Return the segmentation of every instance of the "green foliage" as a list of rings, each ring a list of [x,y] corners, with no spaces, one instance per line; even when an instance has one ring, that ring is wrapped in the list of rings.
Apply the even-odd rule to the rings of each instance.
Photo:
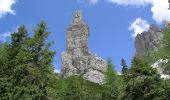
[[[162,45],[161,49],[160,47],[159,50],[155,52],[149,51],[142,55],[140,56],[142,56],[151,64],[152,64],[159,60],[160,59],[168,59],[170,61],[170,50],[169,52],[170,46],[170,28],[166,28],[165,30],[164,28],[163,35],[164,35],[161,43]],[[170,63],[169,61],[165,66],[165,71],[169,72],[170,70]]]
[[[162,100],[164,99],[163,94],[164,89],[161,86],[161,81],[160,76],[157,72],[156,70],[149,66],[149,64],[141,57],[134,57],[132,61],[132,66],[128,74],[127,83],[126,87],[125,88],[125,97],[128,100],[158,100]]]
[[[163,80],[162,82],[162,86],[164,89],[164,94],[165,100],[170,100],[170,80]]]
[[[119,100],[123,94],[119,91],[122,90],[123,90],[123,82],[124,80],[122,76],[117,77],[116,72],[112,63],[111,59],[109,57],[107,65],[107,70],[105,74],[105,83],[102,85],[96,84],[88,81],[84,79],[82,78],[84,77],[73,76],[60,80],[57,85],[57,99],[60,100]]]
[[[108,58],[107,65],[107,69],[105,75],[105,81],[107,85],[110,85],[115,82],[116,78],[116,72],[112,63],[112,62],[111,58]]]
[[[119,92],[117,77],[116,72],[112,63],[112,62],[111,58],[108,58],[107,65],[107,69],[105,75],[105,82],[104,86],[103,84],[104,88],[103,96],[105,100],[110,100],[114,99],[114,100],[119,98]]]
[[[156,51],[158,52],[147,51],[149,52],[146,52],[142,55],[139,56],[143,56],[141,57],[145,58],[146,61],[150,64],[152,64],[159,60],[162,54],[161,53],[161,52]]]
[[[163,47],[160,51],[162,54],[161,58],[162,56],[164,59],[168,59],[170,61],[170,50],[169,52],[170,46],[170,28],[169,28],[165,30],[164,33],[163,46]],[[168,71],[170,71],[170,63],[169,61],[165,66],[165,70]]]
[[[53,70],[52,60],[55,53],[55,52],[48,50],[52,43],[46,43],[47,38],[50,33],[47,31],[47,27],[45,23],[43,22],[42,21],[34,31],[34,33],[35,33],[33,37],[28,37],[27,29],[23,26],[22,26],[17,30],[19,31],[12,34],[12,39],[10,44],[7,44],[2,47],[0,51],[2,51],[0,54],[0,61],[1,67],[0,72],[2,76],[1,75],[0,82],[1,86],[0,87],[0,91],[1,95],[0,99],[9,99],[16,100],[20,99],[35,100],[46,100],[51,99],[56,97],[55,90],[56,85],[55,85],[57,81]]]
[[[125,75],[128,71],[128,65],[127,67],[126,62],[122,57],[121,62],[122,70],[122,74],[124,74]]]
[[[149,52],[145,53],[142,57],[137,56],[133,58],[131,67],[129,70],[124,59],[122,59],[121,63],[123,75],[117,75],[111,60],[110,57],[107,62],[107,68],[105,74],[105,83],[101,85],[90,82],[86,80],[82,77],[75,76],[67,77],[69,78],[60,79],[55,75],[52,63],[55,52],[49,50],[53,42],[47,42],[47,38],[50,33],[45,23],[41,22],[35,30],[33,36],[28,36],[28,32],[24,26],[19,27],[17,32],[14,32],[11,36],[11,43],[5,43],[0,45],[0,100],[170,100],[170,80],[161,80],[159,75],[156,70],[152,68],[148,62],[152,63],[156,61],[161,58],[170,60],[169,54],[170,56],[170,29],[165,30],[163,44],[163,49],[161,49],[157,52]],[[170,70],[170,62],[166,66],[166,70]],[[148,61],[147,63],[143,58],[143,57]]]
[[[88,81],[83,79],[84,78],[76,76],[73,76],[69,77],[65,79],[63,79],[58,82],[57,95],[57,99],[60,100],[101,100],[102,98],[102,90],[103,90],[102,86],[99,85]]]

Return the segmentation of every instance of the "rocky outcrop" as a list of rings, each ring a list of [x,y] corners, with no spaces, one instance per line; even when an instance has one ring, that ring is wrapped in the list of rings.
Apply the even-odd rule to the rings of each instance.
[[[163,37],[163,33],[162,33],[160,28],[159,28],[155,25],[151,25],[148,31],[145,31],[140,34],[137,35],[135,39],[135,42],[136,54],[142,54],[148,51],[157,51],[160,46],[161,48],[161,41]]]
[[[163,20],[163,27],[162,29],[153,24],[151,25],[150,26],[149,30],[147,31],[142,32],[142,33],[137,35],[135,39],[135,44],[136,52],[137,56],[138,54],[142,54],[148,51],[157,51],[159,47],[160,49],[162,46],[161,41],[163,38],[163,30],[169,28],[170,28],[170,22],[166,20]]]
[[[162,24],[163,22],[163,27],[166,28],[170,28],[170,22],[166,20],[163,20]]]
[[[157,61],[156,61],[154,64],[150,65],[158,71],[159,74],[160,72],[161,78],[166,79],[170,79],[170,75],[165,73],[163,65],[164,66],[167,62],[168,64],[168,60],[167,59],[165,60],[161,59]]]
[[[163,33],[164,29],[170,28],[170,23],[168,21],[164,20],[163,23],[163,28],[161,29],[159,28],[155,25],[151,25],[148,31],[145,31],[140,34],[137,35],[135,39],[135,43],[136,53],[137,55],[141,55],[149,51],[156,51],[163,46],[162,41],[163,37]],[[160,73],[161,77],[162,78],[166,79],[170,79],[170,74],[167,74],[164,69],[164,65],[169,62],[167,61],[169,60],[164,60],[160,58],[161,59],[155,62],[155,63],[150,66],[154,68]]]
[[[74,75],[82,76],[89,81],[101,84],[104,82],[104,73],[106,70],[106,62],[102,59],[90,53],[88,46],[89,29],[88,25],[83,22],[81,11],[77,11],[75,14],[73,19],[68,29],[67,30],[67,47],[66,52],[63,52],[62,55],[62,62],[61,75],[63,78],[68,77]]]

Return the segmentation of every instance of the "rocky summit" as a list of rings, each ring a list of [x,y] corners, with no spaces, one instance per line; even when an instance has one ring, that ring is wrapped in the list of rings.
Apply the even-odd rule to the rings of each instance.
[[[63,52],[62,55],[62,64],[61,73],[61,77],[65,78],[73,75],[82,76],[86,79],[92,82],[100,84],[103,84],[104,80],[104,74],[106,70],[106,62],[102,59],[99,57],[94,55],[89,51],[88,44],[89,30],[89,26],[83,22],[83,17],[81,11],[76,11],[76,12],[72,21],[70,25],[67,30],[67,41],[66,52]]]
[[[135,39],[135,42],[136,54],[142,54],[148,51],[157,51],[160,46],[162,38],[163,38],[163,33],[162,33],[160,28],[159,28],[155,25],[150,25],[150,27],[148,31],[145,31],[140,34],[137,35]]]
[[[135,43],[136,53],[137,55],[141,55],[149,51],[156,51],[163,46],[162,40],[163,38],[163,33],[164,29],[170,28],[170,22],[169,22],[165,20],[163,22],[163,28],[160,28],[153,24],[154,25],[150,25],[150,27],[148,31],[145,31],[140,34],[137,35],[135,39]],[[164,59],[160,58],[160,59],[150,66],[156,69],[160,73],[161,77],[162,78],[166,79],[170,79],[170,74],[166,74],[168,73],[165,71],[163,66],[170,61],[166,60],[168,59]]]
[[[162,43],[161,42],[163,38],[163,30],[167,28],[170,28],[170,22],[166,20],[163,20],[163,28],[160,28],[154,24],[150,25],[149,29],[147,30],[149,31],[145,31],[140,34],[137,35],[135,39],[135,42],[136,54],[142,54],[148,51],[156,51],[160,48],[162,47]]]

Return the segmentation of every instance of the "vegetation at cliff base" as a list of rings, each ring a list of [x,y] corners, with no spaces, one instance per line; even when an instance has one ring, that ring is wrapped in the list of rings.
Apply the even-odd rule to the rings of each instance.
[[[161,46],[158,51],[152,52],[154,51],[149,51],[145,53],[142,55],[140,56],[142,56],[151,64],[152,64],[161,59],[170,61],[170,50],[169,52],[170,48],[170,28],[164,28],[163,31],[163,38],[161,42]],[[164,68],[167,74],[168,73],[170,72],[170,62],[166,63],[164,67],[166,68]]]

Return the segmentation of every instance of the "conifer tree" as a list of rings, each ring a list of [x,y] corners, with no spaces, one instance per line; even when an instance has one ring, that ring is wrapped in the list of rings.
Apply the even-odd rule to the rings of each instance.
[[[128,70],[128,67],[125,60],[122,58],[121,61],[122,70],[122,74],[125,74],[123,75],[127,74]]]
[[[48,30],[47,32],[47,27],[45,23],[43,22],[41,22],[38,26],[38,28],[34,30],[34,36],[25,40],[23,44],[22,44],[18,54],[16,57],[16,61],[17,63],[15,71],[14,69],[14,73],[13,77],[16,78],[14,82],[15,86],[14,97],[14,99],[23,98],[31,99],[35,100],[37,99],[46,100],[50,99],[50,92],[54,91],[52,86],[55,84],[55,77],[53,69],[52,61],[53,55],[54,57],[55,52],[50,51],[49,48],[51,45],[51,43],[46,43],[46,40],[49,34]]]
[[[0,99],[11,99],[12,97],[14,85],[13,86],[14,77],[13,79],[14,69],[15,69],[17,64],[16,57],[21,47],[21,45],[26,38],[27,37],[27,33],[24,26],[20,26],[22,27],[18,28],[18,32],[14,32],[12,35],[11,44],[8,44],[6,43],[2,46],[0,56],[0,66],[1,64],[0,73],[1,74],[0,81],[0,85],[1,83],[0,88]]]
[[[47,27],[45,23],[43,22],[42,21],[34,31],[34,36],[29,38],[27,32],[26,27],[22,26],[18,28],[18,32],[14,32],[12,35],[11,43],[6,45],[4,45],[4,47],[0,49],[1,53],[0,54],[0,62],[1,66],[0,71],[2,77],[0,77],[0,95],[0,99],[19,100],[19,99],[32,100],[47,100],[56,98],[55,90],[56,88],[56,83],[57,81],[54,73],[53,64],[52,66],[53,58],[55,52],[49,50],[49,47],[50,49],[52,43],[46,43],[47,37],[51,33],[47,31]]]
[[[105,75],[105,82],[104,87],[105,89],[103,93],[103,100],[113,100],[111,99],[115,100],[118,99],[119,89],[118,91],[117,79],[116,72],[112,63],[112,62],[111,58],[108,58],[107,65],[107,69]]]

